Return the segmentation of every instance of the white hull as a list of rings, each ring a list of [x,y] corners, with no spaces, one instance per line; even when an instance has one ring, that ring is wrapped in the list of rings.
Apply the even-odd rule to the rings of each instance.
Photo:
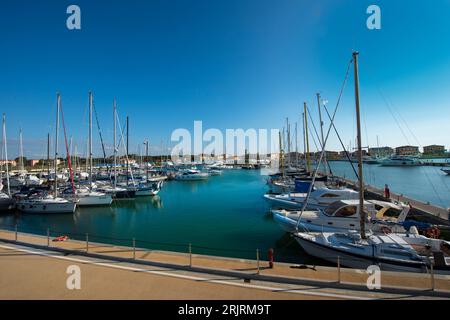
[[[44,202],[34,201],[32,202],[24,201],[17,204],[17,208],[21,211],[27,213],[50,213],[54,214],[61,213],[73,213],[76,208],[76,202]]]
[[[89,194],[87,195],[82,195],[78,196],[78,206],[82,207],[87,206],[106,206],[111,205],[112,201],[112,199],[111,195],[106,194],[96,195]]]
[[[309,255],[328,261],[332,263],[337,263],[337,257],[339,257],[340,263],[343,266],[358,269],[365,269],[372,265],[378,265],[381,269],[386,271],[409,272],[426,272],[425,266],[420,267],[420,266],[397,263],[393,263],[385,260],[381,261],[375,258],[365,257],[346,253],[342,251],[338,251],[329,247],[323,246],[299,236],[295,236],[296,240]]]

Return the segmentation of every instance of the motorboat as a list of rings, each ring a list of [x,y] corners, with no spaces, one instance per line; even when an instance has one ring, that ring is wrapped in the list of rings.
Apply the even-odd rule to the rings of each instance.
[[[135,196],[154,196],[158,194],[163,184],[162,180],[155,183],[141,183],[135,186],[136,190]]]
[[[175,180],[182,181],[196,181],[205,180],[209,178],[209,174],[204,172],[200,172],[199,170],[193,169],[190,169],[186,170],[180,170],[178,174],[175,176]]]
[[[294,232],[298,229],[314,232],[345,232],[353,230],[359,230],[360,226],[360,213],[359,200],[341,200],[333,203],[324,209],[312,211],[303,211],[272,210],[274,220],[287,232]],[[366,228],[378,233],[395,232],[407,232],[400,223],[404,222],[410,210],[409,206],[389,202],[374,200],[365,200],[364,204],[364,208],[367,217]]]
[[[441,171],[448,175],[450,175],[450,169],[446,168],[441,168]]]
[[[308,201],[307,206],[310,209],[324,209],[334,202],[341,200],[349,200],[358,198],[358,192],[348,188],[339,188],[321,187],[312,191]],[[265,194],[264,198],[274,205],[283,208],[301,208],[304,206],[308,193],[286,193],[281,195],[273,194]]]
[[[396,155],[398,156],[392,156],[388,158],[384,159],[379,162],[381,166],[418,166],[422,164],[417,157],[409,156],[400,156]]]

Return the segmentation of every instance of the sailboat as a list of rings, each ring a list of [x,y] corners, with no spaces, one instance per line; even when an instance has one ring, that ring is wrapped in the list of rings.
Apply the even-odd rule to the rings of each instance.
[[[21,211],[27,213],[74,213],[77,204],[76,201],[68,200],[64,198],[58,197],[58,181],[57,177],[54,181],[54,195],[42,194],[28,197],[17,202],[17,208]],[[58,150],[59,116],[61,108],[61,98],[59,92],[57,95],[56,130],[54,164],[55,176],[57,176]]]
[[[117,171],[117,154],[118,148],[116,143],[117,133],[116,135],[117,125],[117,118],[116,101],[114,98],[113,105],[113,143],[114,151],[113,156],[114,160],[113,167],[113,185],[104,185],[103,187],[99,187],[97,190],[106,194],[111,195],[114,200],[134,200],[136,195],[136,191],[128,188],[123,188],[118,186],[117,182],[118,178]]]
[[[10,184],[9,176],[8,161],[7,149],[6,128],[6,117],[4,113],[3,115],[2,133],[3,139],[3,153],[4,158],[2,162],[3,162],[5,166],[5,170],[7,187],[7,192],[3,192],[4,185],[3,184],[3,179],[0,179],[0,211],[9,211],[15,207],[15,200],[11,197]]]
[[[384,270],[397,271],[426,272],[429,262],[417,253],[417,251],[401,237],[395,234],[374,234],[370,232],[366,232],[366,212],[362,209],[359,221],[360,226],[358,231],[336,232],[297,232],[293,234],[296,240],[308,254],[335,263],[339,258],[342,265],[354,268],[364,269],[371,265],[377,265]],[[353,52],[353,56],[352,60],[354,68],[355,97],[357,129],[358,159],[359,201],[359,207],[364,208],[364,189],[362,165],[361,127],[360,120],[359,95],[358,58],[358,52]],[[324,150],[321,151],[323,156]]]
[[[93,190],[92,155],[92,111],[93,97],[92,92],[89,92],[89,134],[88,149],[89,175],[88,173],[89,180],[89,184],[87,189],[80,189],[76,194],[78,201],[78,206],[82,207],[85,206],[106,206],[112,204],[112,195],[101,192]]]

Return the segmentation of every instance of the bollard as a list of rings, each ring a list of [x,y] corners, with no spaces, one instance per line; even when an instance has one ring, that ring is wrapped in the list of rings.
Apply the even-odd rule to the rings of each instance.
[[[257,266],[257,274],[260,274],[260,260],[259,253],[259,249],[256,249]]]
[[[433,291],[435,290],[435,286],[434,271],[434,264],[433,261],[430,265],[431,281],[431,290]]]
[[[338,256],[337,259],[337,265],[338,279],[337,281],[340,285],[341,281],[341,269],[340,256]]]
[[[47,229],[47,247],[51,246],[50,245],[50,231],[48,227]]]
[[[135,261],[136,257],[136,242],[134,237],[132,241],[133,243],[133,258]]]
[[[192,245],[193,244],[189,243],[189,266],[192,267]]]
[[[89,240],[88,233],[86,233],[86,252],[88,252],[89,248]]]
[[[18,237],[18,227],[16,222],[15,227],[15,240],[17,243]]]

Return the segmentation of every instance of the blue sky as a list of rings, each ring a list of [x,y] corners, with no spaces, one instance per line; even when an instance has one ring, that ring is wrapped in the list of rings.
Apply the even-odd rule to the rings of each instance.
[[[56,92],[60,90],[68,129],[82,154],[86,148],[88,91],[92,91],[107,145],[112,139],[112,99],[117,97],[120,117],[130,116],[131,150],[136,150],[138,144],[149,137],[153,153],[157,153],[162,143],[167,144],[172,131],[177,128],[192,129],[194,120],[202,120],[204,128],[281,128],[287,116],[293,122],[299,120],[303,101],[309,102],[315,120],[318,114],[314,96],[318,91],[334,107],[352,49],[360,51],[361,104],[363,115],[363,142],[375,146],[378,137],[381,145],[397,146],[410,143],[415,145],[440,144],[450,147],[449,107],[450,95],[450,0],[420,1],[392,0],[387,1],[371,0],[308,1],[292,0],[189,0],[43,1],[2,1],[0,13],[0,111],[7,113],[10,156],[17,156],[19,127],[23,128],[25,155],[34,158],[44,157],[47,131],[54,132]],[[351,77],[335,123],[346,145],[355,137],[353,85]],[[366,29],[366,8],[371,4],[380,5],[382,12],[382,30]],[[72,3],[81,7],[82,30],[71,31],[66,28],[66,9]],[[338,140],[332,135],[328,149],[341,150]],[[98,134],[94,146],[100,150]]]

